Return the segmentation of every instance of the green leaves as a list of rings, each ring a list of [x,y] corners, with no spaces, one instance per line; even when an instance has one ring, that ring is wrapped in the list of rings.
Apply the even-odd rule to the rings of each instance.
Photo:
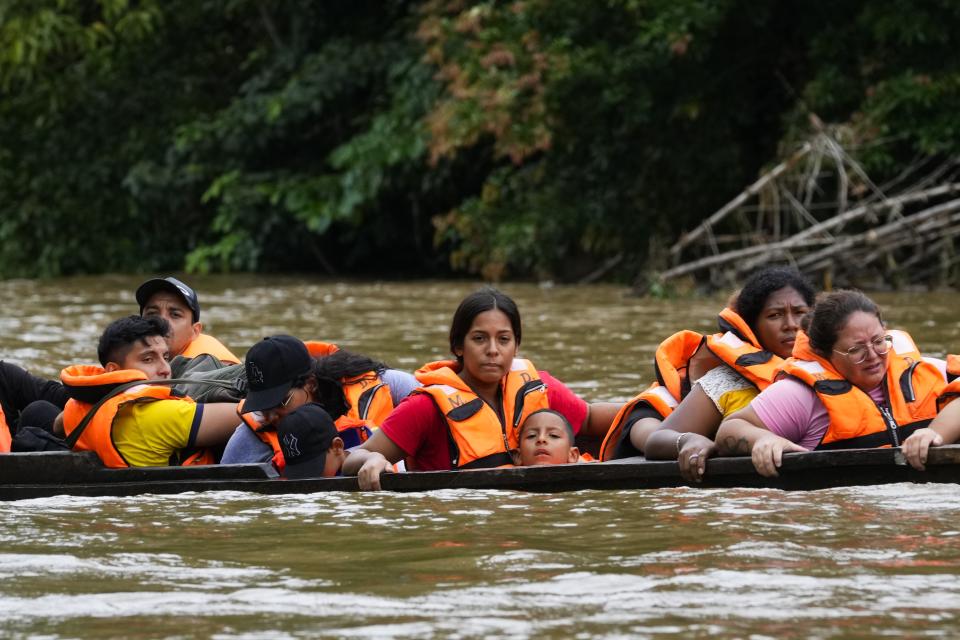
[[[955,116],[960,98],[960,67],[949,39],[960,24],[960,7],[949,0],[828,3],[727,0],[617,0],[407,1],[209,0],[8,0],[0,5],[0,276],[111,270],[310,270],[428,274],[469,271],[491,279],[508,277],[577,279],[622,253],[626,279],[648,259],[650,243],[690,228],[744,187],[793,140],[807,136],[812,113],[830,125],[842,125],[879,181],[919,154],[955,154],[960,136]]]

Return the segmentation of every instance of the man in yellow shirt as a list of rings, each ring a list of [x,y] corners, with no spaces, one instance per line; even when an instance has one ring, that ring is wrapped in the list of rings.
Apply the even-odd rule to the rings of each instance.
[[[60,375],[71,398],[64,410],[61,424],[68,438],[100,400],[119,385],[139,381],[144,381],[105,401],[97,410],[76,439],[75,450],[94,450],[108,467],[160,466],[190,463],[189,456],[198,449],[219,447],[225,443],[239,423],[235,403],[212,403],[198,404],[162,385],[149,385],[150,380],[161,380],[170,378],[168,335],[170,325],[160,316],[131,316],[111,322],[102,335],[97,349],[102,367],[79,366],[69,367]],[[216,462],[209,457],[203,457],[201,462]]]

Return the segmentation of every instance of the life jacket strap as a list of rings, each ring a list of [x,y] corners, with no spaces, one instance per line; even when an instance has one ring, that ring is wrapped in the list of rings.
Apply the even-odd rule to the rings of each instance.
[[[875,433],[818,445],[815,450],[835,450],[869,448],[877,448],[887,446],[893,446],[889,430],[883,430]],[[897,427],[897,437],[901,443],[916,431],[929,425],[932,419],[928,419]]]
[[[508,465],[512,466],[514,462],[511,454],[501,452],[493,454],[474,460],[469,463],[457,467],[458,470],[463,470],[487,468],[493,468]]]
[[[231,382],[216,380],[199,380],[187,378],[179,378],[175,379],[138,380],[118,385],[96,402],[64,441],[71,450],[73,449],[82,434],[100,408],[111,399],[136,386],[171,386],[177,384],[186,383],[213,386],[234,390],[236,386]]]

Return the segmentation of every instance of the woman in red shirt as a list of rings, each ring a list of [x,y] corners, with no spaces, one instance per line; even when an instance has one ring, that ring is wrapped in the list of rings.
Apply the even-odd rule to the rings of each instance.
[[[536,370],[529,361],[516,357],[521,337],[520,314],[513,300],[496,289],[485,288],[466,297],[455,312],[450,331],[450,350],[457,359],[426,364],[415,374],[423,386],[401,402],[367,441],[348,456],[343,468],[343,475],[357,475],[362,489],[380,489],[380,473],[391,470],[394,463],[406,459],[409,470],[424,471],[495,467],[511,463],[510,452],[517,448],[517,431],[524,417],[540,409],[550,408],[562,413],[579,433],[603,436],[619,406],[612,403],[589,405],[548,373]]]

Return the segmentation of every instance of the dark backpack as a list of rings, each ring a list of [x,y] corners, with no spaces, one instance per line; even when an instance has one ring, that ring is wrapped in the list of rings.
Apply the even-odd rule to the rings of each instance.
[[[26,426],[18,429],[11,442],[11,452],[30,452],[59,451],[70,450],[70,448],[63,439],[39,427]]]

